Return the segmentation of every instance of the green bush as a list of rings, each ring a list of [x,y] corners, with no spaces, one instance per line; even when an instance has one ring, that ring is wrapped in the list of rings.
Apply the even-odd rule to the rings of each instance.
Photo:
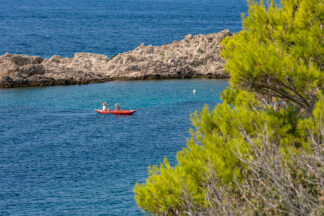
[[[324,189],[324,100],[323,93],[324,89],[323,56],[324,52],[323,37],[324,4],[323,0],[284,0],[277,4],[272,1],[265,2],[249,1],[249,15],[243,18],[243,30],[231,38],[226,38],[223,42],[222,56],[227,60],[226,70],[231,74],[231,86],[222,93],[223,103],[218,105],[211,112],[206,105],[201,112],[192,114],[192,122],[194,127],[191,131],[192,136],[185,148],[177,154],[178,165],[171,167],[166,158],[163,164],[149,168],[149,176],[144,184],[135,184],[135,198],[138,204],[144,211],[156,215],[319,215],[323,213]]]

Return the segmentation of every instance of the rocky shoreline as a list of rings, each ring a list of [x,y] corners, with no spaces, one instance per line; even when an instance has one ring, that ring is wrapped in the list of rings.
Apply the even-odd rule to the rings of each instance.
[[[89,53],[75,53],[73,58],[64,58],[56,55],[49,58],[43,58],[36,56],[5,54],[0,57],[0,88],[6,88],[19,87],[42,86],[65,85],[83,84],[103,82],[114,80],[140,80],[173,79],[200,78],[216,78],[220,79],[229,77],[224,68],[225,60],[220,57],[220,43],[224,38],[233,35],[229,30],[225,30],[219,33],[193,36],[190,34],[180,41],[175,41],[171,44],[156,46],[142,44],[134,50],[119,54],[110,59],[104,55]]]

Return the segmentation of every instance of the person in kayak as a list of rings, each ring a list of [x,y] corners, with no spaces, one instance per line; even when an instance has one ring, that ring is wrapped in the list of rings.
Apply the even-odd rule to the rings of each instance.
[[[107,103],[105,102],[103,102],[103,106],[102,109],[103,111],[107,111]]]
[[[120,111],[119,104],[117,102],[115,105],[115,109],[116,111]]]

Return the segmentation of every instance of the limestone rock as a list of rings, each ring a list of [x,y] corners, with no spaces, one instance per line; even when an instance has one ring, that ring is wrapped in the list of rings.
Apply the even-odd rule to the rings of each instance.
[[[73,58],[65,58],[55,55],[50,58],[42,58],[38,56],[18,55],[14,55],[7,53],[0,57],[0,87],[42,86],[55,85],[85,84],[92,82],[104,82],[109,80],[120,79],[134,80],[135,79],[173,79],[206,77],[211,78],[228,78],[224,68],[225,60],[220,57],[219,44],[224,38],[233,35],[229,30],[225,30],[219,33],[204,35],[188,35],[181,41],[175,41],[171,44],[160,46],[155,46],[142,44],[132,51],[119,54],[111,59],[104,55],[89,53],[75,53]]]

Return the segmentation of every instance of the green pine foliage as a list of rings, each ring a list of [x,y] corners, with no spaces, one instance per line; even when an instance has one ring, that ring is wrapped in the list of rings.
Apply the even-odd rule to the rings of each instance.
[[[323,72],[324,66],[323,26],[324,12],[323,0],[309,0],[305,1],[291,0],[281,1],[281,5],[276,5],[272,2],[267,4],[263,1],[259,4],[255,1],[249,1],[249,16],[243,20],[243,30],[231,39],[227,38],[224,42],[226,46],[222,54],[228,61],[227,69],[231,74],[231,82],[232,86],[242,89],[246,89],[264,97],[269,97],[273,96],[281,98],[290,102],[310,113],[311,113],[317,100],[316,94],[319,89],[323,89],[324,76]]]
[[[177,166],[171,167],[166,158],[160,166],[149,167],[149,176],[144,184],[136,184],[134,191],[137,203],[144,211],[156,215],[321,215],[324,211],[324,95],[324,58],[323,34],[324,6],[323,0],[282,0],[279,5],[272,1],[257,1],[249,0],[249,15],[243,18],[243,30],[231,38],[226,38],[223,42],[222,56],[227,60],[226,70],[231,74],[231,86],[222,93],[223,103],[218,105],[211,111],[206,105],[202,111],[193,113],[191,117],[194,128],[191,132],[192,136],[187,142],[187,147],[177,154]]]

